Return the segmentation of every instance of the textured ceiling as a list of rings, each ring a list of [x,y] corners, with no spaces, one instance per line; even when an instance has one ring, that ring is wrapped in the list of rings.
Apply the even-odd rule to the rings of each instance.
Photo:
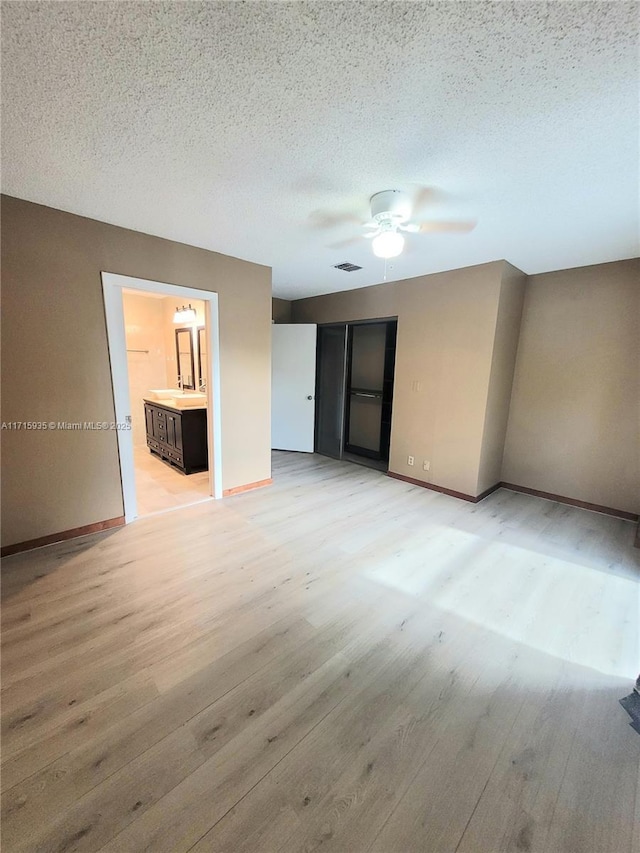
[[[446,218],[478,218],[473,233],[412,235],[407,252],[393,262],[389,280],[504,258],[530,273],[626,258],[638,253],[638,5],[624,2],[261,2],[107,2],[3,2],[3,191],[11,195],[272,266],[275,295],[292,298],[381,282],[384,262],[374,258],[368,241],[340,251],[326,247],[359,231],[354,223],[319,232],[308,225],[313,211],[356,210],[366,219],[368,197],[375,191],[424,184],[437,186],[443,193],[427,213]],[[362,271],[346,274],[331,267],[346,260],[362,265]]]

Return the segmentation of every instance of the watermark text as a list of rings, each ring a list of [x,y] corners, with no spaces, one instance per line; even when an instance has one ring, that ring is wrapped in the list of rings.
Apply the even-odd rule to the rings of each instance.
[[[90,431],[131,430],[131,423],[123,422],[125,423],[100,421],[95,422],[91,421],[78,422],[56,421],[3,421],[0,426],[1,430],[20,431]]]

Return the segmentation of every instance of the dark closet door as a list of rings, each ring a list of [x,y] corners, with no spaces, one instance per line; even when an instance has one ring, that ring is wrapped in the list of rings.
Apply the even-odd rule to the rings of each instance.
[[[385,347],[385,360],[383,394],[381,418],[381,458],[388,462],[390,443],[392,407],[395,367],[395,362],[397,335],[397,321],[391,321],[386,324],[387,328]]]
[[[349,330],[345,446],[347,452],[378,460],[388,460],[389,452],[394,365],[397,321],[386,321],[378,323],[365,323],[351,326]]]
[[[318,326],[317,349],[316,397],[315,452],[337,458],[341,458],[345,403],[346,341],[346,324]]]

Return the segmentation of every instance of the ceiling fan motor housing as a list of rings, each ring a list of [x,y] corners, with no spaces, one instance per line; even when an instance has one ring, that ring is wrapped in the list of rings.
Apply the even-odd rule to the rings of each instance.
[[[411,216],[411,200],[407,193],[397,190],[387,190],[375,194],[370,198],[372,220],[379,224],[386,223],[397,225],[405,222],[409,220]]]

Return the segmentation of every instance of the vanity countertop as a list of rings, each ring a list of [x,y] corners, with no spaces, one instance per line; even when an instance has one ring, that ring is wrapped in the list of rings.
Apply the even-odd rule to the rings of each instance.
[[[151,399],[146,397],[143,397],[144,402],[154,406],[165,408],[177,413],[182,414],[189,411],[206,410],[208,406],[205,404],[189,406],[180,408],[172,405],[166,400]]]

